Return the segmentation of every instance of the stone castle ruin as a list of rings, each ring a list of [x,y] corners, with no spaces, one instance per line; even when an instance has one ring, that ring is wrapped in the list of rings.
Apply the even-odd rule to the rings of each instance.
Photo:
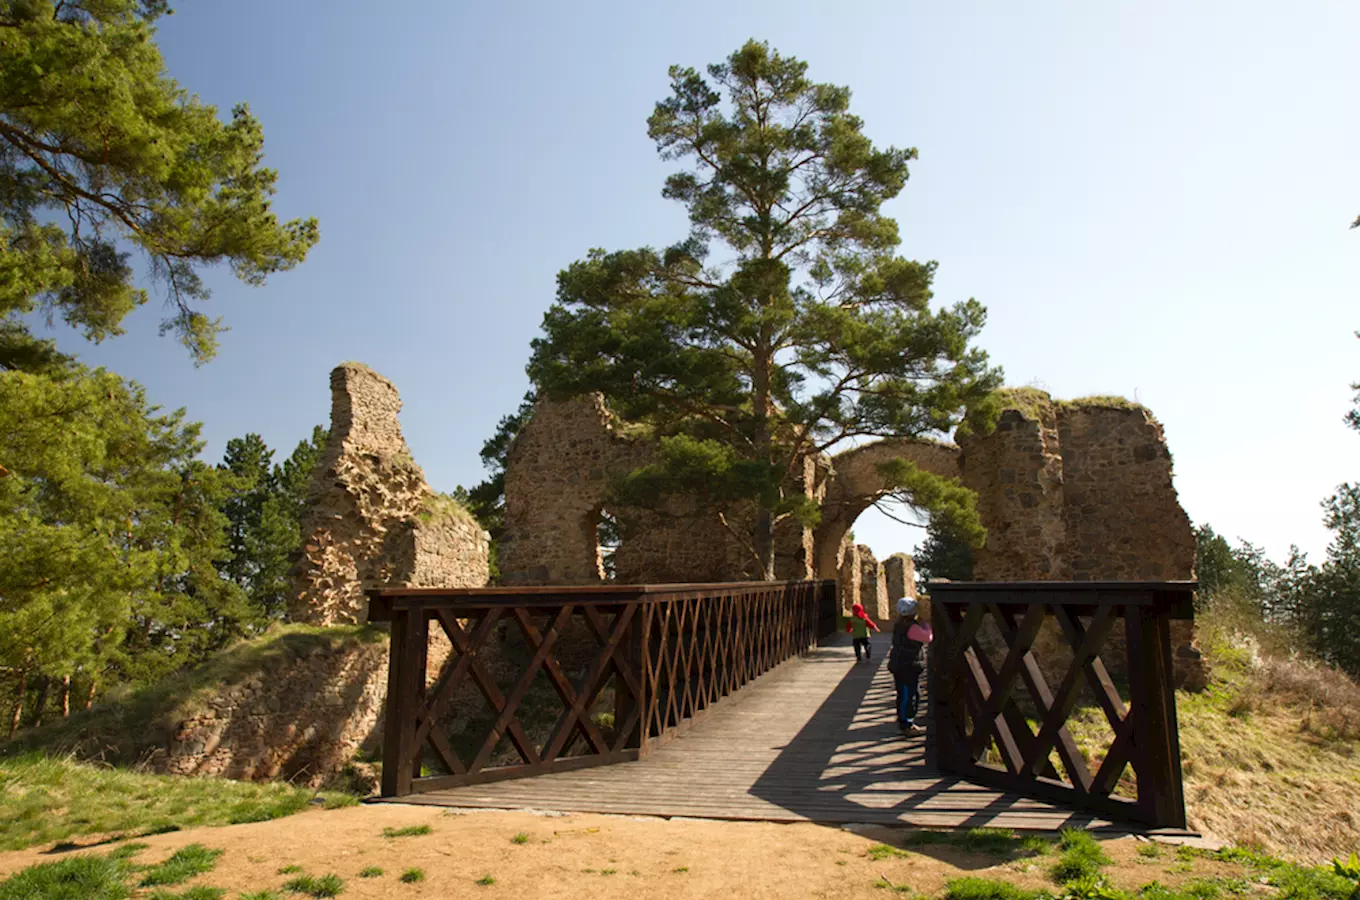
[[[318,625],[363,623],[368,613],[364,590],[384,586],[441,587],[475,587],[487,584],[489,537],[471,515],[430,488],[403,438],[398,418],[402,404],[394,384],[368,367],[347,362],[331,372],[332,413],[329,437],[312,482],[303,527],[303,557],[294,569],[289,614],[292,621]]]
[[[392,383],[364,365],[346,362],[331,372],[332,413],[329,438],[310,485],[303,553],[293,571],[289,615],[291,621],[322,626],[363,624],[367,616],[366,589],[386,586],[478,587],[487,585],[489,537],[471,515],[430,488],[404,441],[398,418],[402,403]],[[164,722],[141,728],[142,733],[116,750],[158,771],[249,779],[283,778],[312,787],[334,782],[351,769],[358,750],[374,751],[380,738],[388,671],[388,647],[382,634],[358,629],[334,629],[312,634],[287,631],[239,653],[257,662],[225,666],[226,676],[185,695],[162,712]],[[453,648],[437,629],[432,635],[426,680],[433,683]],[[88,735],[104,754],[110,742]]]
[[[982,580],[1168,580],[1192,578],[1195,542],[1189,519],[1179,505],[1161,426],[1147,409],[1116,399],[1057,402],[1041,391],[1016,391],[992,434],[963,437],[958,445],[917,439],[887,439],[853,448],[830,458],[809,459],[797,486],[818,502],[823,516],[817,528],[791,527],[777,534],[776,572],[782,578],[842,578],[847,590],[857,595],[865,581],[879,578],[872,564],[858,577],[850,560],[868,550],[845,541],[856,518],[890,490],[879,468],[887,459],[906,458],[924,470],[960,480],[978,494],[978,508],[988,532],[986,545],[975,552],[975,578]],[[653,443],[644,431],[617,421],[597,394],[564,402],[541,402],[510,448],[505,474],[506,534],[500,554],[508,584],[586,584],[604,580],[596,534],[613,479],[653,459]],[[620,582],[725,581],[752,578],[752,560],[708,510],[692,505],[656,515],[643,510],[610,510],[622,522],[646,522],[646,527],[626,527],[615,557]]]
[[[1016,391],[992,433],[950,443],[889,438],[830,457],[807,458],[788,486],[818,502],[823,516],[815,529],[785,521],[776,531],[776,567],[779,578],[839,578],[845,606],[861,601],[875,618],[886,621],[897,598],[916,595],[914,564],[904,553],[880,561],[850,534],[856,517],[888,491],[878,466],[888,459],[907,458],[925,470],[956,478],[975,491],[988,540],[975,554],[975,578],[987,580],[1166,580],[1192,577],[1195,539],[1172,485],[1171,464],[1160,426],[1147,409],[1116,400],[1059,402],[1038,391]],[[366,590],[381,586],[479,587],[488,583],[488,536],[468,513],[430,488],[404,440],[398,419],[402,403],[393,384],[366,366],[348,362],[331,372],[332,414],[329,440],[312,482],[301,557],[294,569],[289,616],[295,622],[325,626],[362,624],[367,614]],[[499,552],[504,579],[509,584],[592,584],[606,579],[598,527],[605,516],[619,523],[621,539],[614,551],[615,578],[622,583],[713,582],[751,579],[753,559],[708,509],[693,499],[675,499],[659,510],[609,509],[612,480],[655,458],[648,430],[616,419],[598,395],[558,403],[542,401],[510,447],[505,476],[505,538]],[[284,778],[316,786],[337,779],[361,748],[372,751],[380,738],[387,670],[386,642],[365,628],[315,633],[287,631],[253,651],[269,661],[237,670],[166,705],[159,721],[102,732],[96,719],[79,738],[103,755],[122,753],[159,771],[247,778]],[[1187,629],[1175,634],[1181,683],[1202,683],[1203,673]],[[432,632],[426,681],[434,681],[451,652],[448,641]],[[137,734],[114,748],[108,736]],[[484,661],[495,670],[501,663],[494,652]]]
[[[925,471],[959,479],[978,494],[978,509],[988,533],[985,546],[974,551],[974,577],[979,580],[1171,580],[1193,578],[1195,539],[1172,482],[1172,462],[1160,425],[1148,409],[1114,397],[1057,402],[1041,390],[1012,390],[994,432],[960,437],[958,444],[895,437],[859,446],[832,457],[809,458],[790,489],[803,491],[818,503],[822,514],[816,529],[786,522],[776,532],[776,575],[781,578],[839,578],[844,606],[861,601],[871,613],[885,618],[897,597],[914,595],[914,568],[909,557],[894,556],[890,570],[847,537],[857,517],[890,490],[879,467],[889,459],[906,458]],[[596,528],[608,502],[611,480],[654,459],[654,445],[646,430],[617,420],[597,394],[562,402],[541,401],[509,450],[505,474],[505,535],[500,551],[503,579],[510,584],[589,584],[605,580]],[[733,581],[753,578],[752,556],[718,522],[715,512],[689,501],[663,511],[608,509],[623,527],[615,561],[618,581],[638,583]],[[1182,684],[1196,685],[1204,675],[1186,623],[1177,623],[1178,671]]]

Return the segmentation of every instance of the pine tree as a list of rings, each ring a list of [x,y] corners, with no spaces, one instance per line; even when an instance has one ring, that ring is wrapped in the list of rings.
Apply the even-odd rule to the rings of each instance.
[[[0,0],[0,368],[42,371],[57,355],[51,343],[34,339],[23,317],[36,311],[62,319],[95,341],[118,334],[123,317],[149,298],[137,282],[130,247],[139,252],[149,274],[163,290],[170,310],[161,331],[173,331],[200,363],[213,355],[220,326],[195,306],[210,295],[198,272],[204,266],[226,263],[241,280],[253,285],[302,261],[319,236],[315,219],[279,222],[269,207],[278,174],[263,166],[263,129],[244,104],[234,107],[229,123],[169,78],[155,40],[155,21],[170,11],[163,0]]]
[[[539,396],[557,398],[601,390],[617,413],[655,426],[662,456],[657,465],[636,472],[625,487],[631,500],[653,504],[669,493],[701,493],[720,507],[754,506],[753,521],[732,531],[748,546],[760,578],[773,578],[773,528],[785,516],[814,522],[816,509],[801,493],[787,489],[801,458],[870,436],[910,436],[947,432],[961,423],[970,407],[980,424],[996,414],[988,398],[1001,376],[971,344],[985,321],[985,309],[973,300],[936,310],[931,307],[934,264],[898,257],[898,227],[879,207],[903,190],[916,150],[876,149],[849,108],[849,89],[808,80],[806,64],[752,40],[703,76],[691,68],[671,67],[671,96],[656,105],[648,130],[663,158],[690,163],[667,179],[663,195],[685,205],[691,225],[688,237],[666,250],[596,251],[559,274],[557,302],[547,313],[528,370]],[[902,463],[884,474],[950,527],[976,541],[983,535],[966,488]]]

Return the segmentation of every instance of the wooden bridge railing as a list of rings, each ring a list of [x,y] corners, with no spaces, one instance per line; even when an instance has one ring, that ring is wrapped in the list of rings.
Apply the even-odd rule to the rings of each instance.
[[[980,783],[1158,827],[1186,826],[1173,679],[1169,621],[1192,618],[1195,582],[938,582],[929,585],[936,640],[930,671],[931,749],[938,768]],[[1108,723],[1108,736],[1088,759],[1069,729],[1072,714],[1083,702],[1089,705],[1082,732],[1087,742]],[[1065,674],[1051,685],[1033,651],[1047,620],[1049,625],[1046,667],[1052,675],[1056,664]],[[1128,765],[1133,768],[1136,798],[1115,792]],[[1112,643],[1115,652],[1106,654],[1115,673],[1113,677],[1100,653]],[[1122,632],[1123,652],[1111,638]]]
[[[383,751],[382,795],[391,796],[637,759],[684,729],[713,704],[790,657],[806,652],[836,627],[836,584],[833,580],[783,583],[759,582],[692,585],[630,585],[461,589],[389,589],[370,592],[370,621],[391,621],[390,663]],[[439,649],[448,660],[431,666],[431,636],[449,641]]]

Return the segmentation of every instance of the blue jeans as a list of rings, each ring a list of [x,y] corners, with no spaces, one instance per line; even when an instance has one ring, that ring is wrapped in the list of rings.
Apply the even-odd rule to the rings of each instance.
[[[917,669],[911,669],[902,674],[894,673],[894,680],[896,692],[896,703],[898,724],[905,726],[911,726],[919,713],[920,699],[920,682],[921,670]]]

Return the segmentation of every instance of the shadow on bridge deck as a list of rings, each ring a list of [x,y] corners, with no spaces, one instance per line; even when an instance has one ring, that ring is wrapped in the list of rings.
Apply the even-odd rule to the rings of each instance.
[[[511,808],[786,822],[857,823],[930,827],[1004,827],[1023,830],[1051,830],[1067,826],[1105,828],[1112,823],[1042,801],[1005,794],[936,772],[924,762],[924,738],[900,736],[894,723],[892,678],[883,662],[889,636],[876,635],[872,663],[856,664],[849,640],[843,634],[803,658],[790,661],[751,683],[689,730],[641,761],[407,796],[391,802],[475,808]]]

